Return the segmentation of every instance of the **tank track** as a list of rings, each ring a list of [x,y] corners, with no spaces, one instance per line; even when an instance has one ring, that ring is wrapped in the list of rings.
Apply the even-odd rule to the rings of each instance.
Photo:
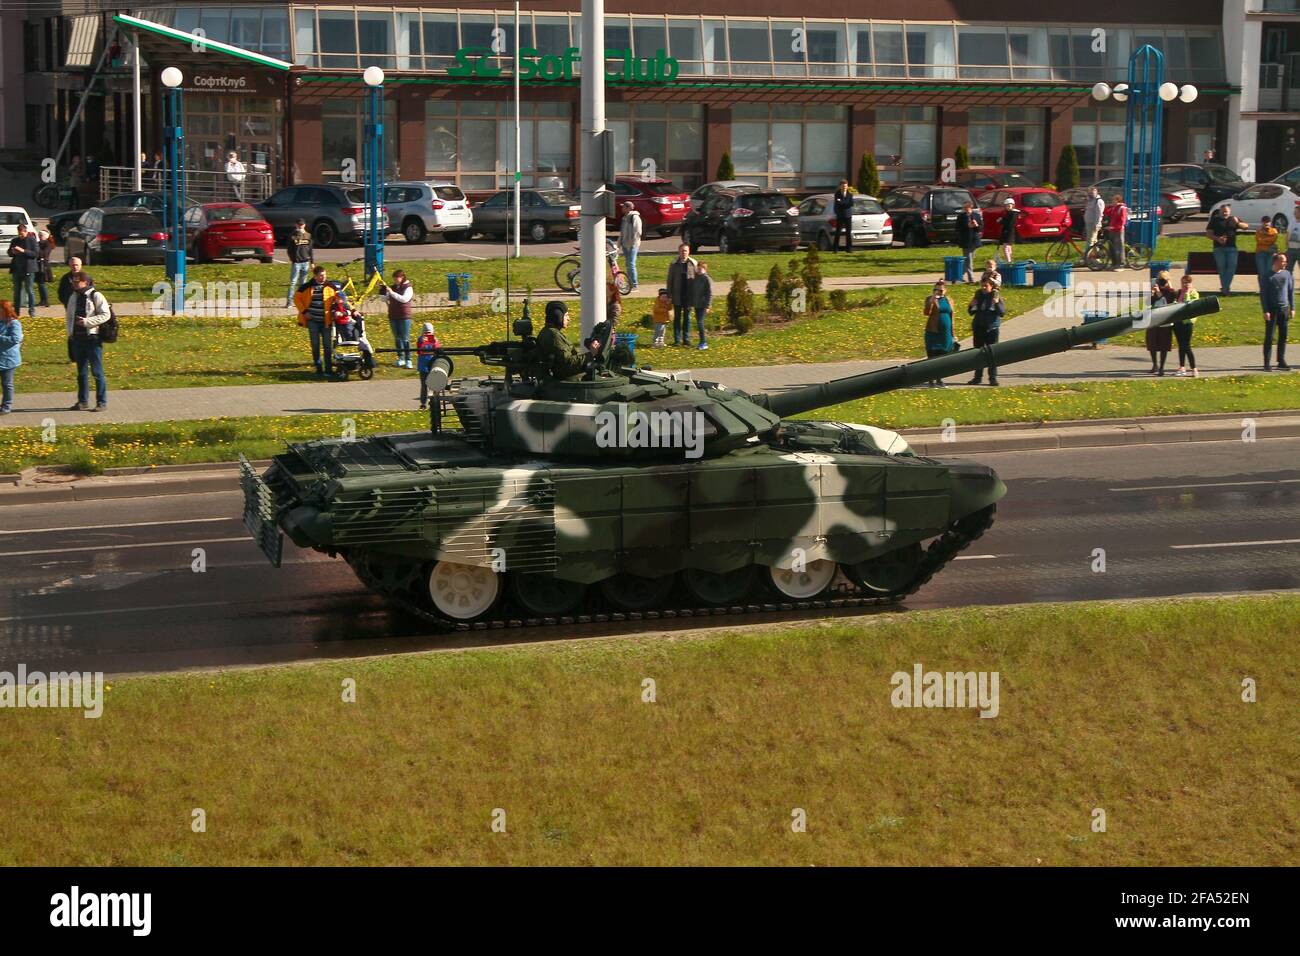
[[[402,590],[393,588],[370,573],[364,564],[347,561],[366,588],[382,595],[394,606],[445,631],[486,631],[518,628],[613,622],[667,620],[823,609],[882,606],[898,603],[919,590],[962,551],[985,533],[994,521],[996,505],[990,505],[959,520],[932,541],[924,553],[915,575],[902,587],[888,594],[878,595],[848,584],[835,585],[821,597],[813,600],[751,603],[709,607],[683,607],[643,612],[608,611],[550,617],[505,617],[475,622],[456,621],[419,604]]]

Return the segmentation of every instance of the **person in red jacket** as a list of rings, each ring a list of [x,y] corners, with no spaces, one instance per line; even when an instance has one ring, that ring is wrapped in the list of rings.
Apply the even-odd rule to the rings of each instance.
[[[1106,212],[1106,227],[1111,250],[1113,268],[1126,268],[1125,243],[1126,226],[1129,218],[1129,211],[1121,194],[1115,194],[1112,204]]]
[[[432,324],[426,322],[416,343],[417,363],[420,380],[420,410],[426,409],[428,404],[428,387],[426,377],[433,366],[437,351],[441,346]]]

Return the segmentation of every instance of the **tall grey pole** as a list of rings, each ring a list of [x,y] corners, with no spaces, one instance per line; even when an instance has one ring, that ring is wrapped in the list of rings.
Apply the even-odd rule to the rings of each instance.
[[[142,173],[143,161],[141,157],[142,149],[142,117],[141,60],[138,31],[132,31],[133,88],[134,98],[133,110],[134,172],[134,190],[139,193],[143,188],[143,180]]]
[[[515,167],[514,190],[514,242],[513,256],[517,258],[521,257],[521,215],[522,211],[521,196],[521,125],[520,80],[519,70],[520,60],[520,1],[515,0],[514,8],[515,28],[515,60],[513,66],[513,80],[515,104],[514,143]]]
[[[580,230],[581,284],[581,334],[584,339],[589,336],[595,323],[604,318],[606,289],[605,274],[605,173],[604,164],[605,116],[605,65],[603,22],[603,0],[582,0],[581,73],[581,168],[580,191],[581,207]]]

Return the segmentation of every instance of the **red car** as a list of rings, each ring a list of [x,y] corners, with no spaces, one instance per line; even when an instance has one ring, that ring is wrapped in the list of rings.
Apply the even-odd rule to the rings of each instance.
[[[1014,207],[1020,211],[1016,225],[1017,240],[1040,239],[1053,239],[1070,231],[1071,217],[1064,198],[1055,192],[1040,187],[1000,189],[987,192],[979,197],[978,201],[984,220],[983,238],[1000,242],[1006,199],[1014,200]]]
[[[222,258],[256,258],[265,263],[271,262],[275,246],[272,227],[255,208],[248,204],[235,202],[204,203],[187,211],[186,220],[190,255],[197,263]]]
[[[985,168],[968,168],[956,170],[955,184],[965,188],[977,197],[991,190],[1035,187],[1039,184],[1018,170],[987,167]]]
[[[642,179],[630,176],[617,178],[611,188],[615,197],[615,217],[608,223],[616,229],[622,220],[622,203],[630,201],[641,215],[643,234],[648,235],[656,232],[665,237],[679,232],[686,215],[691,207],[689,194],[682,191],[671,181],[663,179]]]

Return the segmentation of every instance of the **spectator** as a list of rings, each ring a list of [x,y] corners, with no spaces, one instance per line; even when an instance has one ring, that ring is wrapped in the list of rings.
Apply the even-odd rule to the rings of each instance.
[[[668,266],[666,283],[670,300],[673,306],[674,347],[688,344],[692,285],[697,273],[697,261],[690,256],[690,248],[685,242],[678,246],[678,257]]]
[[[60,279],[57,295],[62,305],[66,307],[74,292],[76,279],[82,272],[82,262],[79,257],[73,256],[68,259],[69,270]]]
[[[419,406],[422,411],[428,407],[428,387],[426,379],[436,357],[436,352],[440,347],[440,343],[436,335],[432,324],[427,322],[423,324],[421,336],[417,339],[416,347],[418,371],[420,379],[420,389]]]
[[[631,202],[625,202],[622,206],[623,216],[620,226],[619,241],[627,266],[626,270],[631,284],[631,290],[635,290],[638,285],[637,260],[642,239],[642,218]]]
[[[388,304],[388,316],[397,354],[396,367],[412,368],[411,358],[410,335],[413,305],[413,287],[403,269],[393,271],[393,281],[391,285],[384,283],[383,294]]]
[[[973,315],[973,344],[976,349],[994,345],[999,341],[1001,319],[1005,313],[1005,304],[991,280],[983,279],[977,291],[968,306],[968,314]],[[989,385],[993,387],[998,386],[996,365],[990,364],[988,368],[989,374]],[[983,368],[976,370],[972,379],[968,384],[975,385],[982,384]]]
[[[1112,268],[1127,268],[1125,245],[1126,241],[1126,228],[1129,218],[1129,212],[1122,195],[1117,193],[1113,197],[1112,204],[1106,212],[1106,228],[1110,245],[1112,264]]]
[[[314,254],[313,240],[305,225],[305,221],[299,217],[295,224],[295,228],[286,241],[286,249],[291,266],[291,273],[285,305],[291,306],[293,294],[308,280]]]
[[[1191,339],[1194,328],[1195,318],[1176,321],[1173,325],[1173,333],[1178,345],[1179,359],[1179,368],[1174,374],[1180,376],[1200,377],[1191,345]],[[1184,274],[1181,279],[1180,288],[1177,298],[1178,303],[1194,301],[1199,298],[1199,292],[1195,287],[1191,274]]]
[[[1294,274],[1295,263],[1300,259],[1300,218],[1296,218],[1292,223],[1288,232],[1286,253],[1288,270]]]
[[[1004,214],[1001,221],[1001,233],[1000,238],[1003,261],[1012,263],[1013,247],[1017,237],[1016,227],[1020,212],[1015,206],[1014,200],[1009,197],[1004,202]]]
[[[924,340],[927,357],[932,358],[948,354],[956,350],[957,345],[954,339],[952,322],[953,312],[952,303],[947,294],[946,283],[941,280],[935,284],[932,294],[925,300],[924,311],[926,322]],[[929,382],[934,387],[946,387],[941,379],[934,379]]]
[[[1206,233],[1213,243],[1213,252],[1220,280],[1220,294],[1228,295],[1237,269],[1236,233],[1246,225],[1231,213],[1231,204],[1225,203],[1211,214]]]
[[[52,266],[51,265],[55,244],[48,229],[41,229],[38,233],[38,257],[37,270],[35,278],[39,295],[39,306],[44,307],[49,306],[48,295],[48,284],[53,282]]]
[[[984,223],[982,215],[972,201],[965,201],[962,211],[958,215],[956,224],[958,243],[964,254],[963,281],[973,283],[975,280],[973,272],[973,261],[975,253],[980,247]]]
[[[623,310],[622,295],[614,281],[608,281],[606,297],[606,320],[611,323],[611,329],[621,318]]]
[[[1145,343],[1152,360],[1151,374],[1165,375],[1165,368],[1167,357],[1172,347],[1172,328],[1170,323],[1146,329]],[[1171,287],[1169,272],[1161,270],[1151,288],[1151,306],[1171,304],[1177,301],[1178,293]]]
[[[233,150],[228,153],[225,169],[227,180],[230,184],[234,199],[239,202],[243,202],[243,185],[246,175],[246,167],[239,159],[237,153]]]
[[[318,265],[313,268],[311,280],[303,284],[294,295],[294,302],[299,312],[299,324],[306,327],[309,332],[313,362],[317,377],[332,375],[332,329],[326,319],[333,313],[333,301],[338,294],[337,290],[327,282],[327,272],[324,266]]]
[[[1267,311],[1267,306],[1265,293],[1272,270],[1272,262],[1274,255],[1281,251],[1277,246],[1279,231],[1273,227],[1270,217],[1264,216],[1254,234],[1255,242],[1255,264],[1262,307]]]
[[[95,289],[92,278],[84,271],[78,273],[73,284],[73,293],[66,306],[65,327],[68,340],[68,354],[77,366],[77,401],[69,410],[78,411],[89,411],[88,373],[94,377],[96,388],[96,413],[107,406],[108,389],[103,367],[102,354],[103,344],[99,336],[99,327],[110,320],[111,310],[104,296]]]
[[[1000,289],[1002,282],[1002,276],[998,268],[998,262],[994,259],[990,259],[987,263],[986,267],[980,278],[981,284],[986,281],[991,282],[994,289]]]
[[[23,340],[23,329],[16,310],[11,302],[0,299],[0,415],[6,415],[11,412],[14,398],[14,371],[22,364],[21,359],[20,347]]]
[[[665,346],[665,329],[671,320],[672,304],[667,288],[661,288],[653,306],[653,314],[654,334],[652,346],[656,348]]]
[[[1084,245],[1085,251],[1093,246],[1097,241],[1105,211],[1105,203],[1097,186],[1092,186],[1088,191],[1088,198],[1085,205],[1084,220]]]
[[[39,249],[36,236],[30,232],[25,222],[17,225],[17,236],[12,240],[8,250],[14,293],[13,303],[16,310],[21,312],[24,294],[27,300],[29,317],[35,318],[35,304],[34,279],[39,266]]]
[[[833,210],[835,218],[835,230],[832,248],[832,252],[838,252],[841,232],[845,235],[846,252],[852,252],[852,217],[854,198],[847,180],[842,179],[837,189],[833,195]]]
[[[1264,371],[1271,371],[1270,354],[1275,334],[1276,342],[1277,369],[1289,372],[1290,367],[1285,360],[1285,349],[1289,322],[1294,313],[1294,284],[1292,275],[1286,268],[1285,255],[1274,255],[1267,293],[1265,316],[1265,328],[1263,348]]]
[[[698,263],[696,276],[692,283],[691,294],[696,326],[699,339],[697,349],[706,351],[709,347],[707,341],[705,327],[705,317],[711,306],[713,295],[713,286],[712,279],[708,274],[706,262]]]
[[[154,188],[159,190],[162,188],[164,164],[163,156],[161,150],[155,150],[151,168],[154,172],[152,177]]]

